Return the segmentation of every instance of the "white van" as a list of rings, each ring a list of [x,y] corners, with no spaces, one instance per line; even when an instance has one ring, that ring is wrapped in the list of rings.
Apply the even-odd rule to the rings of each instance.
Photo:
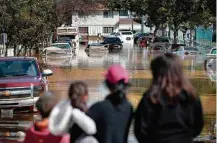
[[[132,44],[133,46],[134,42],[133,32],[129,31],[118,31],[121,33],[121,37],[123,38],[121,38],[124,44],[128,43],[126,44]]]

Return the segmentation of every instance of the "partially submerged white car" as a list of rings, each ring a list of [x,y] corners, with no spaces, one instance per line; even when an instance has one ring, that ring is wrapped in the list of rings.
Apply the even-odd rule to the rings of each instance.
[[[55,58],[60,58],[73,57],[71,56],[75,55],[75,49],[72,47],[71,47],[70,43],[52,43],[50,47],[46,47],[43,51],[44,54],[47,59],[48,57],[52,58],[50,57]]]
[[[209,53],[205,55],[206,57],[204,58],[206,58],[204,62],[204,66],[205,70],[211,69],[215,69],[213,70],[216,71],[216,47],[215,47],[211,49]]]
[[[85,50],[85,51],[89,57],[90,55],[95,56],[93,55],[101,56],[106,55],[109,51],[109,45],[108,44],[96,43],[91,43],[93,44],[88,44]]]
[[[132,47],[134,44],[134,39],[133,32],[129,31],[118,31],[120,32],[122,36],[121,35],[123,43],[125,44],[126,43],[131,45]]]
[[[120,38],[120,40],[124,43],[122,44],[127,44],[133,46],[134,44],[134,37],[133,32],[129,31],[121,30],[119,32],[115,32],[111,33],[108,37],[116,37]]]

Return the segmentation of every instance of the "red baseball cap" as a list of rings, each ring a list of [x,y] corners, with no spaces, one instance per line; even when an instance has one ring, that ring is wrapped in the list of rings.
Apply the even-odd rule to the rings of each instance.
[[[120,65],[113,65],[109,67],[107,73],[105,74],[105,78],[110,82],[114,84],[117,84],[120,80],[124,80],[124,83],[128,84],[129,82],[129,76],[128,72],[125,68]]]

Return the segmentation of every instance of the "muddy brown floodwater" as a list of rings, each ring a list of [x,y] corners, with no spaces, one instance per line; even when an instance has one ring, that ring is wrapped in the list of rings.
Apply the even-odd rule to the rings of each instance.
[[[110,65],[115,64],[120,64],[129,70],[132,87],[129,90],[128,97],[135,109],[136,108],[144,92],[148,87],[150,85],[152,77],[149,68],[149,64],[152,57],[148,56],[147,51],[142,51],[137,47],[124,46],[123,51],[115,51],[112,53],[102,53],[98,54],[96,53],[88,56],[84,51],[83,47],[80,48],[79,52],[76,57],[63,59],[64,58],[58,59],[49,59],[44,63],[44,67],[50,69],[54,72],[53,76],[49,77],[49,90],[56,91],[60,98],[64,98],[67,97],[68,86],[72,80],[83,80],[88,84],[89,88],[89,105],[90,105],[97,101],[105,99],[105,91],[102,90],[101,86],[104,78],[103,74]],[[201,57],[191,58],[183,61],[183,66],[185,74],[189,78],[193,85],[196,89],[198,94],[201,98],[204,111],[205,115],[205,126],[201,135],[214,134],[214,127],[216,119],[216,83],[211,81],[207,76],[205,72],[203,66],[204,58],[202,55]],[[6,133],[11,132],[16,132],[20,129],[21,130],[27,126],[33,121],[36,115],[26,113],[17,115],[12,119],[6,121],[11,121],[12,125],[7,127],[1,126],[1,131],[7,135]],[[133,143],[136,142],[133,137],[133,133],[131,130],[130,135],[129,143]],[[11,142],[8,140],[0,140],[0,143],[3,142]],[[0,125],[7,122],[1,119]],[[21,127],[14,127],[14,124],[17,124]]]

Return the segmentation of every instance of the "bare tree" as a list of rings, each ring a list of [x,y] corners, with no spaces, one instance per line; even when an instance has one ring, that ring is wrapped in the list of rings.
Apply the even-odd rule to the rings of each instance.
[[[97,10],[101,9],[105,9],[106,7],[106,1],[104,0],[61,0],[57,1],[55,5],[56,5],[56,9],[57,15],[56,13],[58,20],[59,24],[63,24],[61,23],[64,22],[67,24],[71,24],[71,17],[73,13],[78,12],[85,17],[87,15],[94,14]]]

